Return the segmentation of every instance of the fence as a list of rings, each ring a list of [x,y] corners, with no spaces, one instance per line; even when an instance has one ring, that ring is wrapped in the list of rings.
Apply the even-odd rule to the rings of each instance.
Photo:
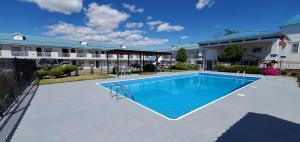
[[[280,69],[295,70],[299,70],[300,72],[300,61],[280,61],[279,63],[279,67]]]
[[[24,89],[30,85],[35,76],[34,73],[36,69],[36,64],[35,60],[17,59],[18,58],[12,59],[1,59],[0,57],[0,119],[3,115],[3,114],[20,95],[24,90]]]

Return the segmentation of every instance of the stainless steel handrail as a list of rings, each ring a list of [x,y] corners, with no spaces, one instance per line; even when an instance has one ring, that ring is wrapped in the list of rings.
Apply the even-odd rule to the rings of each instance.
[[[134,100],[134,97],[125,86],[120,85],[116,83],[113,83],[110,89],[111,98],[112,97],[114,97],[114,95],[112,95],[113,86],[114,87],[116,87],[116,93],[115,91],[116,95],[115,94],[116,98],[117,101],[118,97],[117,99],[118,94],[118,92],[119,88],[122,92],[123,90],[123,92],[126,96],[126,97],[131,99]]]

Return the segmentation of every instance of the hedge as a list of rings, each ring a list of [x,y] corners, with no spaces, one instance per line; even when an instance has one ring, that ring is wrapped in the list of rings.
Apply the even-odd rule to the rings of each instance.
[[[65,74],[64,73],[63,70],[65,69],[61,66],[59,66],[52,68],[49,72],[49,74],[50,76],[59,77]]]
[[[66,64],[63,68],[64,75],[65,74],[70,75],[70,73],[77,70],[77,66],[76,65],[68,64],[67,66]]]
[[[46,77],[47,76],[49,72],[43,69],[38,70],[36,72],[36,76],[41,79],[42,78]]]
[[[191,70],[195,67],[192,65],[188,64],[184,62],[178,62],[170,68],[173,68],[171,69],[180,70]]]
[[[215,71],[226,72],[233,72],[235,73],[239,71],[241,72],[245,71],[245,73],[252,74],[261,74],[261,70],[258,66],[254,66],[240,65],[229,66],[221,65],[215,65],[214,68]]]

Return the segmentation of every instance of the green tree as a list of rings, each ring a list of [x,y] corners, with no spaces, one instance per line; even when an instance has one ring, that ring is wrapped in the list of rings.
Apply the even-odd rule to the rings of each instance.
[[[180,48],[177,53],[176,60],[177,61],[182,62],[186,62],[187,60],[187,56],[186,49],[184,48]]]
[[[236,45],[231,45],[227,47],[226,47],[223,52],[218,55],[218,59],[220,62],[224,62],[234,64],[239,61],[241,60],[244,55],[244,48],[240,47],[242,46]]]

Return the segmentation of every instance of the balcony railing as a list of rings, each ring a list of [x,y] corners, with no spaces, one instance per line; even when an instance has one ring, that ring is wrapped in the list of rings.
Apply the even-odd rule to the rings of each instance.
[[[12,51],[12,56],[28,56],[28,52],[26,51]]]
[[[84,53],[76,53],[76,56],[79,57],[86,57],[86,54]]]
[[[51,52],[37,52],[37,56],[40,57],[51,57]]]
[[[70,57],[70,53],[59,53],[59,57]]]
[[[105,58],[106,57],[105,54],[92,54],[92,57],[95,58]]]

